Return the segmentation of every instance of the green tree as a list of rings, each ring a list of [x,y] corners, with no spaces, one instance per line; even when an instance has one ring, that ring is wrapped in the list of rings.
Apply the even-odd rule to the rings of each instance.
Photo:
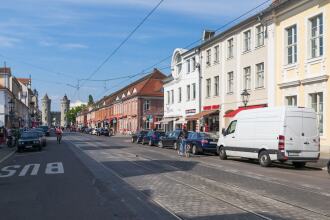
[[[76,122],[76,118],[78,113],[85,109],[86,107],[85,105],[82,105],[72,108],[68,111],[67,110],[66,116],[70,124],[72,123],[73,124],[77,123]]]
[[[92,95],[90,94],[88,97],[88,106],[90,106],[94,104],[94,100]]]

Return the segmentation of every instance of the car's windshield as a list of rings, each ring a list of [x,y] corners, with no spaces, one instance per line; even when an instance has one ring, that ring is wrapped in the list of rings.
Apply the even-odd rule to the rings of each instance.
[[[24,132],[23,134],[22,132],[21,138],[24,138],[22,139],[27,138],[25,139],[30,138],[38,138],[39,136],[37,132]]]

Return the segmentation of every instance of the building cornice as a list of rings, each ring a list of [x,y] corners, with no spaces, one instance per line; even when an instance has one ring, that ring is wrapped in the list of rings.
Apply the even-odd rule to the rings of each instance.
[[[315,77],[307,78],[301,81],[302,84],[304,85],[313,83],[324,82],[328,80],[329,76],[330,75],[324,75]]]
[[[286,82],[282,83],[278,84],[278,85],[281,89],[291,87],[296,87],[301,85],[301,81],[299,80],[297,80],[295,81]]]

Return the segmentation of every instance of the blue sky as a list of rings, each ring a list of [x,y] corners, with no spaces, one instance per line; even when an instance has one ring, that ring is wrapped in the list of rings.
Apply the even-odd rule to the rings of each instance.
[[[160,0],[13,0],[0,3],[0,61],[2,66],[5,61],[16,77],[32,77],[33,87],[37,88],[41,97],[47,92],[52,99],[52,110],[59,110],[59,99],[66,93],[72,101],[79,100],[86,101],[88,94],[92,94],[95,100],[118,89],[131,81],[123,79],[106,83],[84,82],[84,86],[79,91],[65,84],[77,85],[77,80],[87,78],[96,68]],[[165,0],[161,6],[105,66],[95,75],[92,79],[105,79],[138,73],[162,59],[172,54],[174,48],[183,47],[201,37],[203,29],[216,29],[266,0]],[[159,68],[170,66],[169,60],[159,65]],[[163,73],[170,74],[170,69],[163,69]]]

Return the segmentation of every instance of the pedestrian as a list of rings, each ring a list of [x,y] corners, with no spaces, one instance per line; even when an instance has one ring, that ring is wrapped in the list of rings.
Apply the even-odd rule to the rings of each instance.
[[[186,150],[186,140],[188,137],[188,133],[185,126],[184,125],[182,132],[181,131],[179,139],[180,141],[180,145],[179,150],[178,152],[179,156],[183,156],[186,155],[187,157]]]
[[[58,129],[57,127],[55,132],[56,132],[57,139],[57,143],[60,144],[61,142],[63,132],[61,128],[62,127],[58,127]]]

